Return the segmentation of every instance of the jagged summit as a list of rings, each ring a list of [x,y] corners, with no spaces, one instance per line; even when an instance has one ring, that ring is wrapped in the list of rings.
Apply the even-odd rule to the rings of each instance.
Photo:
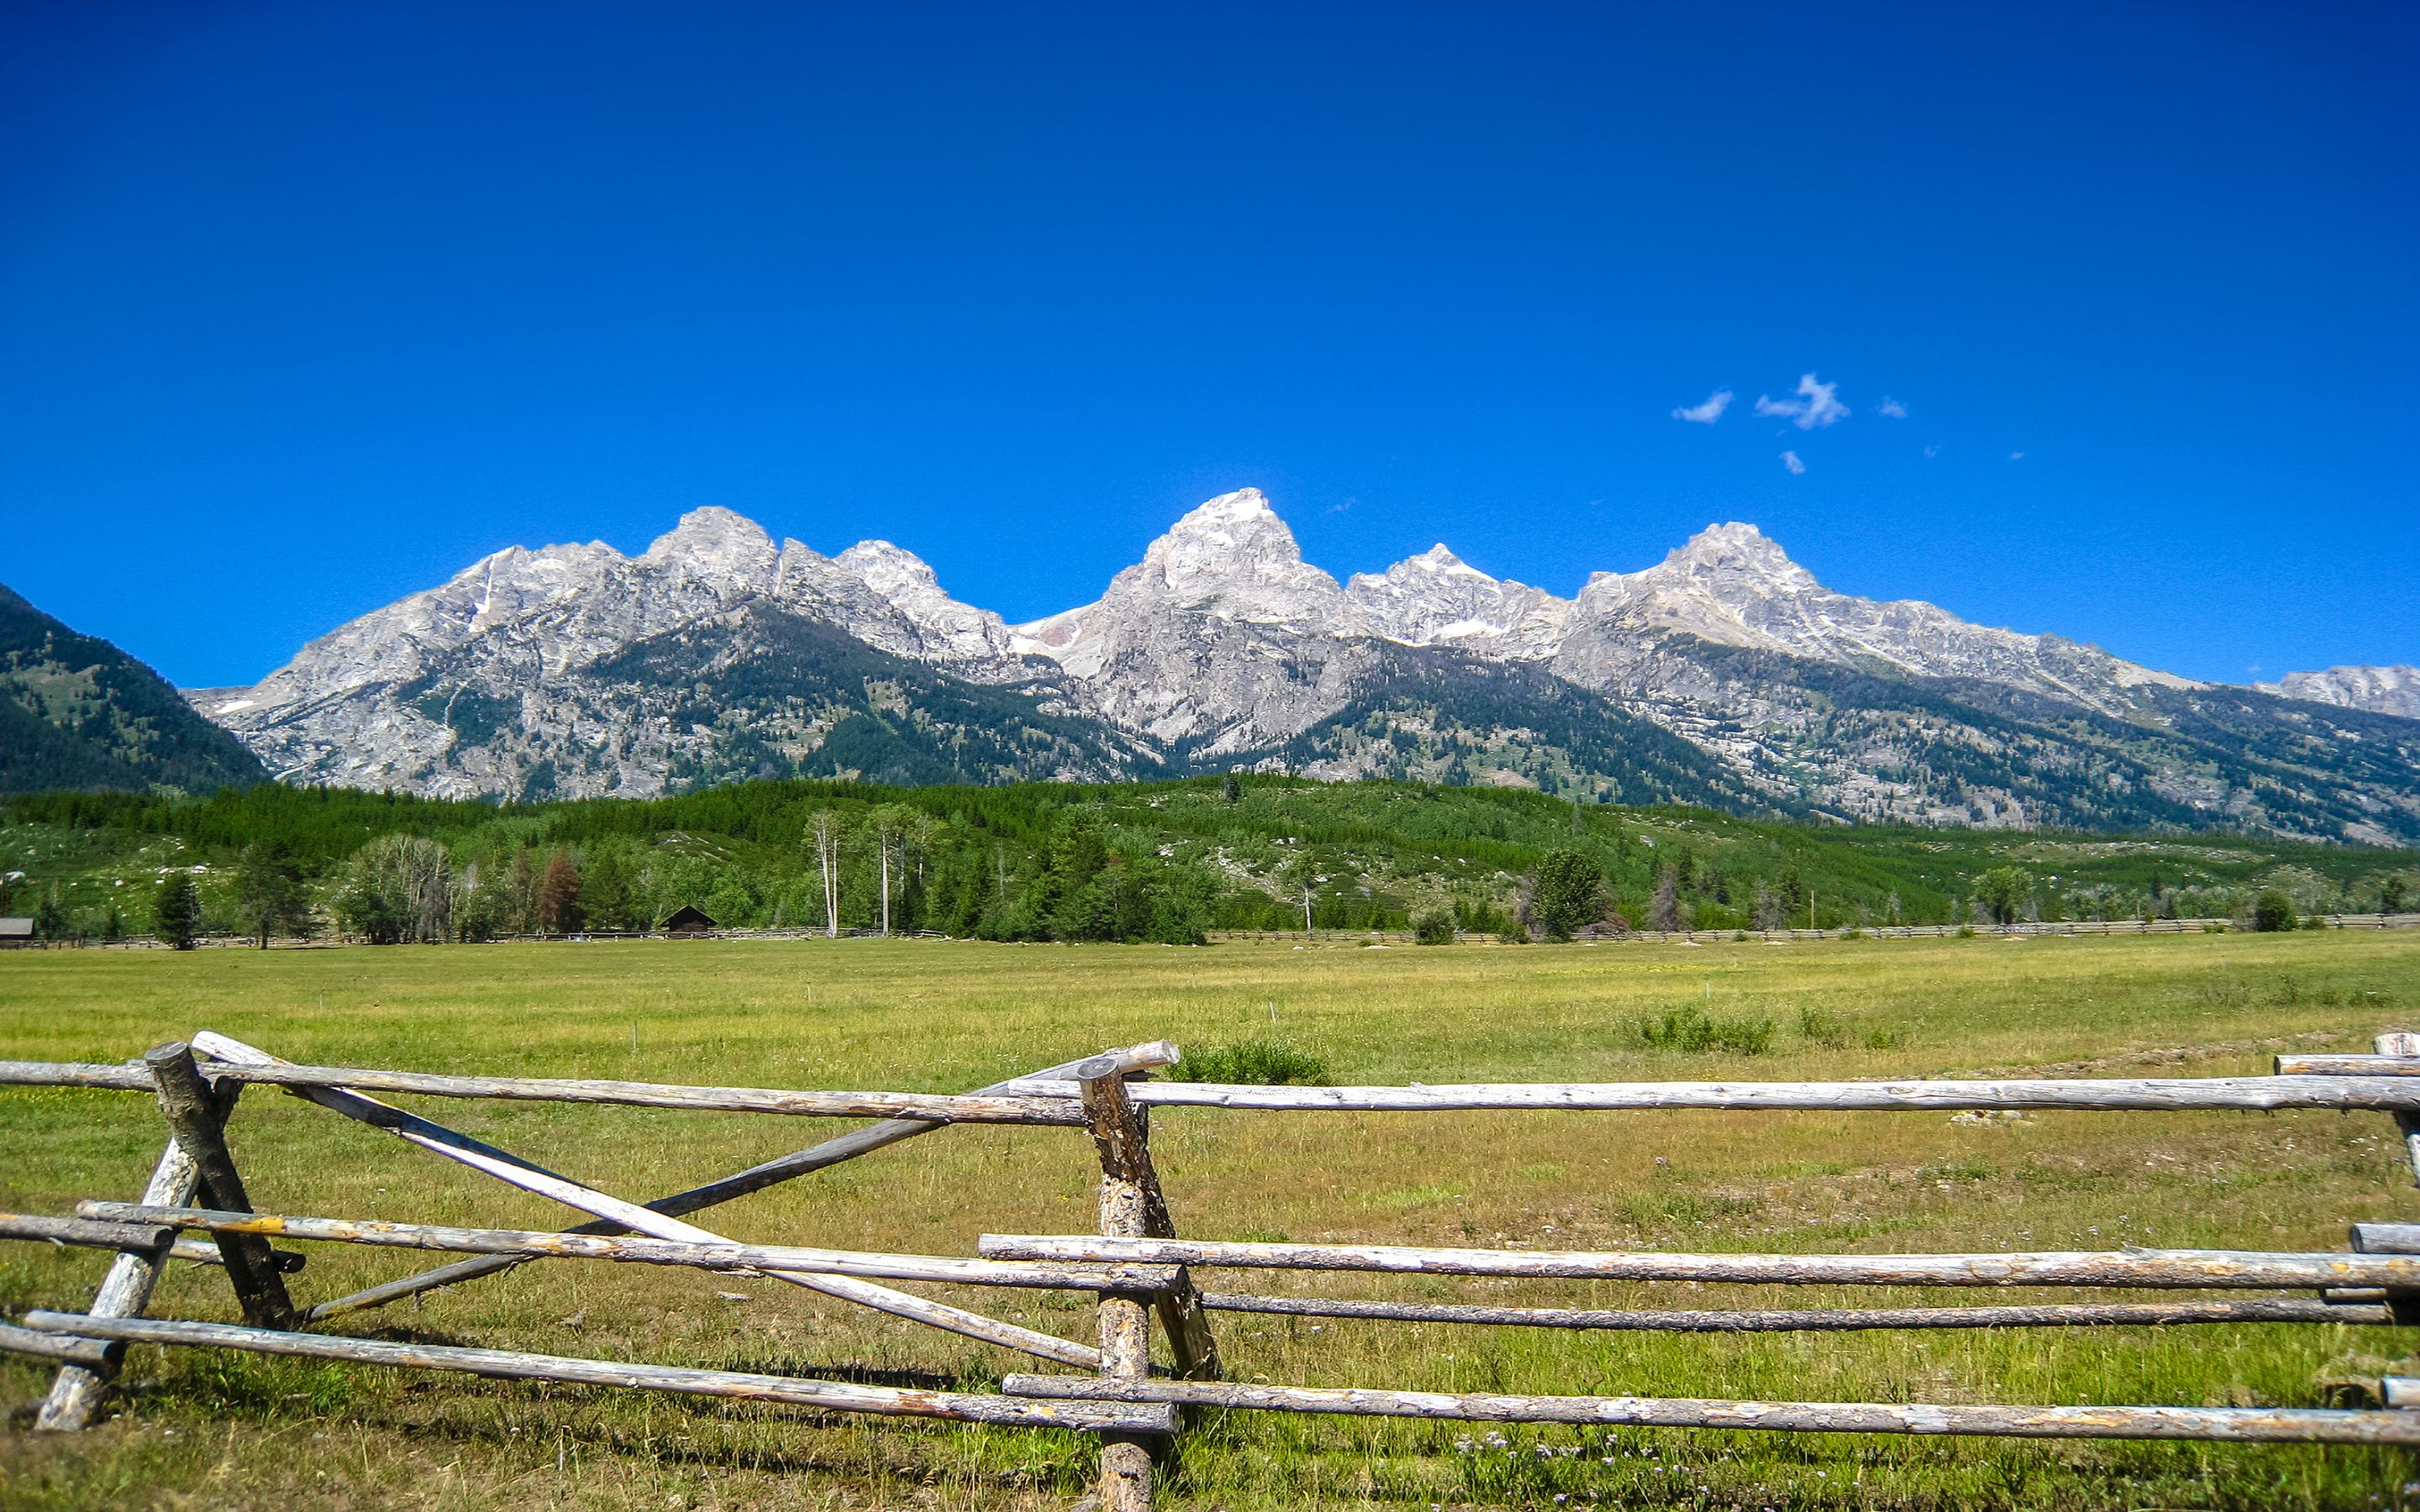
[[[683,515],[673,530],[654,541],[639,560],[655,564],[675,564],[700,574],[737,574],[768,569],[780,553],[768,532],[754,521],[728,508],[709,505],[693,509]]]
[[[1247,488],[1211,500],[1184,516],[1148,548],[1139,566],[1118,576],[1105,598],[1163,595],[1176,605],[1233,618],[1290,621],[1325,605],[1340,589],[1332,576],[1303,562],[1297,540],[1257,488]]]
[[[1669,553],[1660,567],[1671,572],[1685,571],[1700,577],[1729,578],[1769,583],[1792,592],[1821,587],[1812,575],[1794,562],[1779,545],[1751,523],[1730,522],[1708,526]]]

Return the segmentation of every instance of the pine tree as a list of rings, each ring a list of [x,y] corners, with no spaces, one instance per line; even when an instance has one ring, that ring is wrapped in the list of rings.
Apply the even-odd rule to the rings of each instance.
[[[260,948],[266,949],[271,933],[283,931],[306,932],[312,918],[308,892],[299,862],[283,841],[269,838],[247,846],[237,869],[236,885],[240,913],[246,927],[256,935]]]
[[[178,869],[167,873],[159,886],[154,901],[155,933],[160,939],[176,949],[186,950],[194,948],[199,925],[200,908],[198,894],[190,873]]]

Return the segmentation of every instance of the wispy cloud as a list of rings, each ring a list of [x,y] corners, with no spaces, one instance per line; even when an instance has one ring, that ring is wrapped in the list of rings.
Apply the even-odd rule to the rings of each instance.
[[[1837,384],[1819,383],[1815,374],[1802,375],[1795,391],[1798,398],[1776,400],[1761,395],[1753,406],[1758,416],[1790,418],[1801,430],[1811,430],[1830,425],[1848,416],[1851,411],[1836,398]]]
[[[2020,451],[2016,451],[2009,454],[2009,460],[2012,462],[2019,461],[2024,458],[2026,453]]]
[[[1793,475],[1803,475],[1807,470],[1804,462],[1793,450],[1780,453],[1780,460],[1785,468]]]
[[[1673,419],[1695,424],[1712,424],[1719,419],[1734,397],[1733,392],[1727,387],[1714,392],[1704,401],[1697,406],[1676,409],[1670,412]]]
[[[1928,458],[1937,457],[1938,452],[1937,446],[1927,445],[1923,450],[1923,455]]]
[[[1905,406],[1899,401],[1886,395],[1877,406],[1877,413],[1886,418],[1902,419],[1907,417],[1908,411]]]

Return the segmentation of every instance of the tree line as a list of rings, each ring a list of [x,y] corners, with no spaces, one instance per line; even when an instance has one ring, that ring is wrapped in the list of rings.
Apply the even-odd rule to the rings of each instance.
[[[65,794],[8,800],[0,815],[0,912],[32,912],[48,939],[192,932],[261,938],[316,933],[386,943],[652,929],[687,905],[731,928],[923,931],[1002,940],[1188,942],[1218,930],[1414,930],[1430,938],[1477,932],[1510,939],[1561,938],[1590,928],[1721,930],[2108,917],[2245,916],[2258,891],[2276,891],[2295,915],[2400,905],[2409,855],[2247,843],[2240,860],[2205,832],[2169,856],[2157,842],[2069,847],[2087,858],[2055,870],[2018,859],[2060,853],[2055,837],[1762,824],[1689,809],[1623,809],[1529,792],[1232,775],[1158,783],[891,789],[839,782],[754,781],[658,799],[497,805],[269,785],[201,800]]]

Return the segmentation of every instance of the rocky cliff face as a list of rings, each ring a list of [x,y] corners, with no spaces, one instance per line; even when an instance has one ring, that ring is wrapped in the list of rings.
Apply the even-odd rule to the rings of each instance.
[[[1594,576],[1572,600],[1477,571],[1442,546],[1343,584],[1311,563],[1262,494],[1246,488],[1185,515],[1093,603],[1019,626],[949,596],[922,560],[887,542],[865,542],[828,558],[721,509],[698,510],[636,558],[598,544],[509,550],[315,641],[257,687],[194,696],[283,776],[447,794],[639,794],[732,777],[807,771],[907,780],[1114,777],[1230,764],[1536,785],[1579,796],[1698,802],[1929,824],[2136,825],[2229,823],[2361,840],[2420,840],[2420,727],[2412,669],[2336,669],[2257,691],[2199,685],[2061,638],[1974,625],[1930,603],[1869,601],[1827,589],[1751,524],[1713,525],[1648,570]]]
[[[2274,684],[2257,685],[2262,691],[2292,699],[2420,720],[2420,667],[2397,666],[2341,666],[2316,672],[2290,672]]]

